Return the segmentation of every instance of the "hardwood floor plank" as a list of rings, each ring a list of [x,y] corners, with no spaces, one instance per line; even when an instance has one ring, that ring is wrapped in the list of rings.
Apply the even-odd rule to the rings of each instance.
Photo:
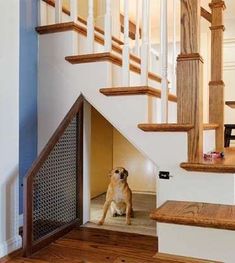
[[[138,248],[134,248],[123,246],[120,244],[116,246],[114,245],[110,245],[93,242],[86,241],[86,242],[78,240],[66,239],[62,239],[55,242],[55,244],[59,246],[64,247],[71,249],[82,250],[83,252],[85,251],[89,251],[92,253],[107,254],[105,253],[110,252],[113,254],[117,256],[126,255],[124,256],[129,256],[135,258],[138,253],[137,259],[139,257],[146,260],[150,259],[156,254],[156,250],[154,251],[145,250],[139,247]]]
[[[150,251],[157,251],[158,247],[157,237],[152,236],[148,236],[137,234],[127,233],[115,231],[105,230],[97,228],[98,229],[92,228],[81,227],[71,231],[71,232],[64,236],[64,238],[69,239],[79,240],[86,241],[90,241],[113,246],[125,246],[127,247],[139,249],[139,248]]]
[[[34,254],[29,258],[24,258],[17,255],[14,259],[10,259],[9,263],[171,263],[212,262],[216,261],[204,261],[195,259],[194,261],[184,261],[185,258],[160,254],[156,255],[157,251],[156,246],[157,242],[157,238],[150,236],[113,231],[82,227],[77,227],[77,228],[43,249]],[[223,213],[222,209],[220,212]]]
[[[19,257],[21,258],[16,258],[12,259],[9,261],[6,262],[8,263],[48,263],[49,261],[42,260],[40,259],[35,259],[27,258]]]
[[[95,247],[87,249],[85,244],[78,249],[78,248],[65,247],[60,245],[52,244],[51,245],[44,249],[43,249],[31,257],[34,259],[42,259],[52,263],[59,263],[66,262],[75,263],[88,262],[107,263],[112,262],[119,256],[111,252],[107,249],[104,253],[100,253]]]

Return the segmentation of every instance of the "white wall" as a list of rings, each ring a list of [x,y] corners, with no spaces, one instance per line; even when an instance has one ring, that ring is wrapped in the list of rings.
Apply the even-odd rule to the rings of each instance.
[[[19,130],[19,105],[18,101],[19,97],[19,1],[15,0],[9,0],[5,1],[0,1],[0,33],[1,37],[0,46],[0,81],[1,85],[0,92],[0,258],[21,246],[21,239],[18,233],[18,208],[19,204],[18,195],[18,174]]]
[[[235,101],[235,89],[234,85],[235,81],[235,25],[235,15],[229,16],[229,18],[225,20],[224,25],[225,23],[224,44],[224,72],[225,92],[225,101],[231,101],[231,100]],[[233,109],[227,106],[225,106],[225,123],[230,124],[235,124],[235,109]],[[234,14],[234,6],[233,9],[229,8],[227,8],[225,12],[229,12],[232,14],[230,15]],[[235,141],[231,141],[231,145],[235,147]],[[230,3],[225,3],[228,4]]]
[[[231,101],[229,100],[235,101],[235,85],[234,87],[235,81],[235,33],[233,37],[225,38],[224,45],[224,72],[225,92],[225,101]],[[225,106],[225,123],[230,124],[235,124],[235,109],[233,109],[227,106]]]

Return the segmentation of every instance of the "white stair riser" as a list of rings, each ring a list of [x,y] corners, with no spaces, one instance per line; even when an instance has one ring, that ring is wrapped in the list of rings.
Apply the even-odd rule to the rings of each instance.
[[[205,228],[185,226],[159,223],[158,226],[158,234],[160,237],[159,248],[159,252],[191,257],[220,261],[227,263],[234,263],[235,255],[234,245],[235,241],[235,232],[233,231],[221,230],[217,229]]]

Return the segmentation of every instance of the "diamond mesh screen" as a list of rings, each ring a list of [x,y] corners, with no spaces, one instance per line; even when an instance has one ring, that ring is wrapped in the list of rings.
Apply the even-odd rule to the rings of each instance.
[[[77,118],[74,118],[63,134],[34,178],[33,187],[33,241],[37,240],[50,233],[63,225],[71,222],[78,217],[77,204],[77,143],[78,139],[77,126]]]

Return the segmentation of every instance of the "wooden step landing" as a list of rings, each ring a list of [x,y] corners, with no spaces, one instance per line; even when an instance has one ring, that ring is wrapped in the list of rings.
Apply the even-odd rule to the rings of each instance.
[[[223,173],[235,173],[235,150],[234,146],[229,148],[225,148],[224,150],[225,158],[221,159],[207,160],[205,160],[200,163],[191,163],[185,162],[180,164],[181,168],[182,168],[188,171],[206,172]]]
[[[206,172],[221,173],[235,173],[235,162],[234,165],[216,164],[215,162],[209,163],[191,163],[185,162],[180,164],[180,167],[188,171]]]
[[[162,253],[157,253],[155,257],[153,257],[157,259],[162,263],[221,263],[223,262],[202,259],[198,259],[190,257],[186,257],[174,255]]]
[[[194,126],[191,124],[182,124],[172,123],[170,124],[139,124],[138,127],[139,128],[144,131],[147,132],[187,132],[193,128]]]
[[[226,205],[214,204],[195,202],[173,201],[167,201],[159,208],[154,211],[150,214],[150,218],[158,222],[175,224],[211,228],[231,230],[235,230],[235,206],[231,205]]]
[[[147,86],[132,86],[130,87],[122,87],[108,88],[104,88],[100,89],[100,92],[105,95],[108,96],[119,96],[138,95],[148,95],[153,96],[159,98],[161,98],[161,91],[162,90]],[[178,101],[177,100],[177,98],[175,95],[171,94],[168,95],[168,100],[174,102]]]
[[[89,54],[83,55],[77,55],[64,57],[66,58],[64,59],[73,64],[89,63],[94,62],[98,62],[107,61],[112,63],[118,66],[122,66],[122,58],[110,52],[104,52],[102,53]],[[140,74],[141,72],[140,66],[130,63],[130,65],[129,69],[133,72]],[[151,72],[149,72],[148,75],[149,79],[151,79],[155,81],[160,83],[161,81],[161,77]]]

